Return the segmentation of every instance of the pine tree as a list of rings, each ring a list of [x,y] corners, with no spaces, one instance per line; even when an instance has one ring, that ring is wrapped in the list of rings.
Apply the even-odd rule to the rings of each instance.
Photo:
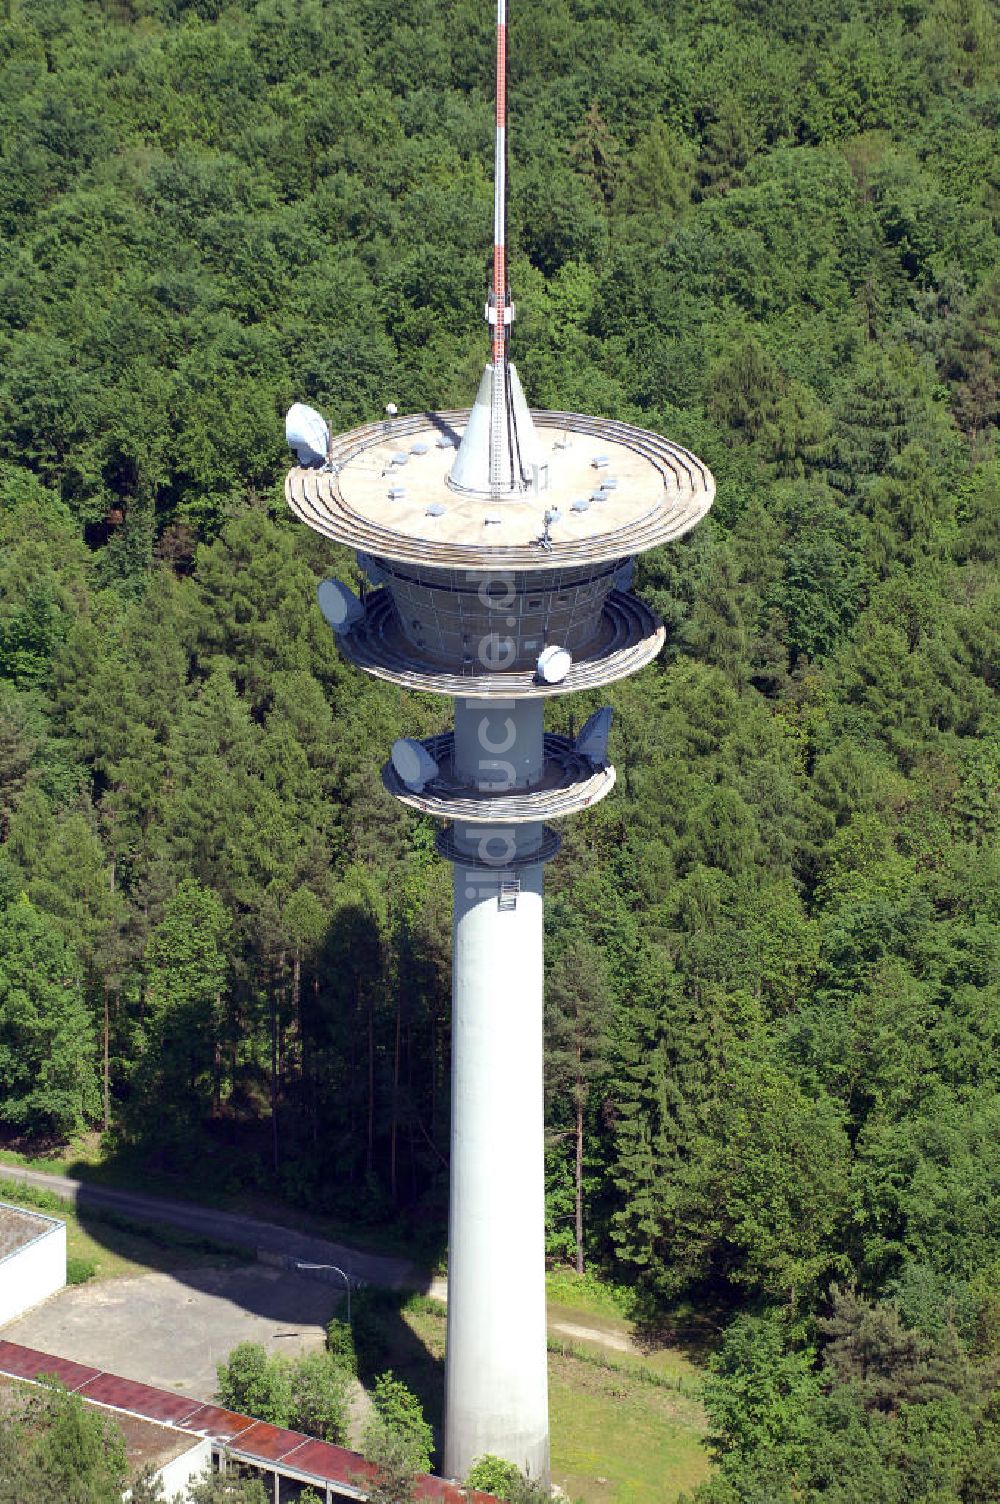
[[[147,1042],[140,1073],[140,1112],[155,1102],[158,1120],[172,1119],[179,1128],[194,1126],[208,1115],[218,1094],[223,1028],[222,1002],[228,973],[226,945],[231,920],[219,898],[194,879],[184,879],[167,904],[163,919],[151,936],[145,957]]]
[[[569,1135],[573,1144],[574,1228],[577,1273],[584,1274],[584,1135],[586,1115],[592,1092],[609,1073],[609,1030],[611,1019],[611,995],[601,951],[585,936],[579,934],[561,944],[546,981],[546,1033],[547,1037],[546,1088],[562,1117],[560,1098],[569,1106],[571,1125]]]
[[[56,919],[82,963],[86,993],[101,1034],[104,1129],[110,1127],[112,1088],[112,1029],[111,998],[120,992],[122,973],[129,957],[126,904],[116,882],[114,865],[108,863],[100,838],[87,814],[77,812],[55,823],[31,873],[29,892],[36,902]]]
[[[54,921],[35,909],[23,895],[0,910],[0,1119],[26,1133],[68,1135],[93,1121],[98,1109],[99,1097],[95,1069],[93,1028],[83,996],[81,973],[77,961]]]

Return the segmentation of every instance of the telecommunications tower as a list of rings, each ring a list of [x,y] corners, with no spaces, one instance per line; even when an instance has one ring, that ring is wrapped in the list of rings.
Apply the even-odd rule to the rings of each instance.
[[[320,585],[320,605],[347,659],[376,678],[454,699],[454,730],[424,741],[397,741],[382,776],[388,791],[408,806],[443,822],[436,849],[454,868],[451,1162],[444,1471],[460,1478],[483,1453],[497,1454],[544,1480],[549,1473],[544,1266],[543,1101],[543,873],[561,841],[548,822],[588,808],[610,792],[616,776],[606,757],[611,711],[597,711],[574,740],[543,731],[545,699],[595,688],[637,672],[657,656],[665,636],[660,621],[630,590],[635,555],[681,537],[705,515],[715,495],[713,476],[694,455],[658,435],[621,422],[563,412],[529,411],[509,350],[513,318],[506,247],[507,2],[498,0],[494,256],[486,314],[491,333],[490,356],[472,409],[398,416],[390,403],[385,418],[332,438],[320,415],[298,405],[289,414],[287,435],[301,462],[286,478],[286,499],[297,516],[320,533],[352,548],[372,587],[361,598],[336,579]]]

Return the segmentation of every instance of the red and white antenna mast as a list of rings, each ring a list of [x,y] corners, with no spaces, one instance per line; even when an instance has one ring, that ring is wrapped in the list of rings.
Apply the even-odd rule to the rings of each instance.
[[[507,188],[508,0],[497,0],[494,234],[493,263],[485,314],[491,333],[490,356],[447,482],[457,491],[501,502],[548,489],[548,469],[516,369],[509,356],[510,332],[515,310],[510,293],[507,236]]]
[[[492,358],[494,366],[501,366],[507,358],[507,338],[510,320],[507,310],[510,305],[507,263],[506,231],[507,209],[506,199],[507,185],[506,135],[507,129],[507,0],[498,0],[497,15],[496,66],[495,188],[493,277],[487,317],[493,328]]]

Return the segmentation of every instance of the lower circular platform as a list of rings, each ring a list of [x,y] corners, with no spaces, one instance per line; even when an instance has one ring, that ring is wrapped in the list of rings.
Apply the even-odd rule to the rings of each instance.
[[[541,779],[529,789],[492,792],[475,790],[456,778],[453,761],[454,736],[451,732],[424,740],[423,745],[439,766],[440,775],[416,792],[405,786],[390,761],[383,769],[382,776],[386,790],[407,806],[436,818],[467,823],[525,824],[569,816],[597,803],[609,793],[615,784],[615,769],[608,764],[596,765],[576,750],[572,739],[548,733],[544,738],[545,763]]]
[[[449,672],[438,662],[421,654],[403,633],[391,595],[385,588],[367,594],[364,603],[364,617],[348,632],[337,637],[345,658],[364,671],[408,689],[447,695],[454,698],[521,698],[561,695],[595,688],[634,674],[656,658],[665,640],[665,628],[653,612],[636,596],[613,590],[606,599],[598,630],[584,655],[576,659],[565,679],[555,684],[539,682],[532,671],[486,672],[472,659],[458,672]]]
[[[549,826],[544,827],[542,840],[539,846],[532,852],[506,859],[499,863],[473,856],[458,845],[454,826],[448,825],[437,834],[435,845],[439,855],[456,866],[478,872],[488,873],[502,880],[507,875],[533,866],[545,864],[554,859],[561,847],[561,836]]]

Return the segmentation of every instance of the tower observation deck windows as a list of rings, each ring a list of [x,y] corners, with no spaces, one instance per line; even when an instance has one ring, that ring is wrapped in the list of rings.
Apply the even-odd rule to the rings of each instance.
[[[603,606],[623,560],[544,571],[498,572],[494,578],[483,572],[414,568],[379,559],[378,564],[394,602],[404,636],[425,655],[444,661],[465,661],[485,640],[500,644],[505,667],[532,667],[542,643],[556,641],[577,657],[600,629]]]

